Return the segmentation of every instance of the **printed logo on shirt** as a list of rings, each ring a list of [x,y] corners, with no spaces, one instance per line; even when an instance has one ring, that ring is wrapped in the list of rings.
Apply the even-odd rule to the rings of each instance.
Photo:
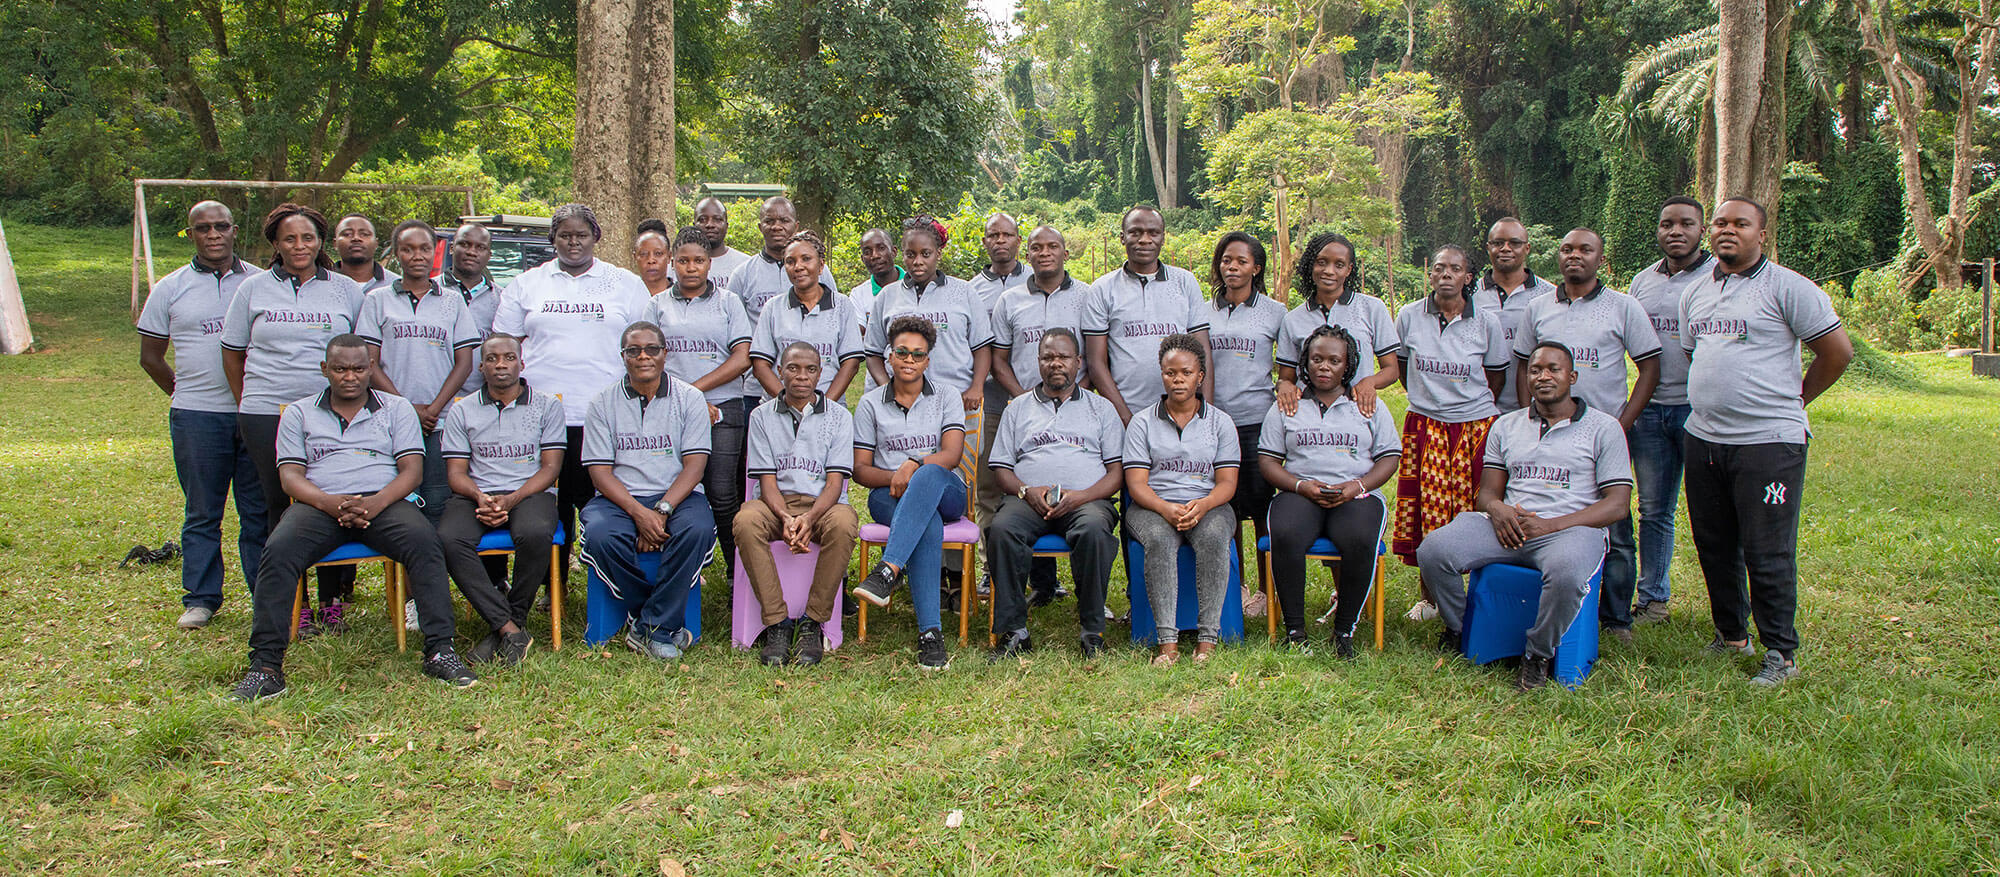
[[[494,460],[506,460],[521,462],[538,456],[539,446],[534,443],[472,442],[471,447],[473,455],[481,459]]]
[[[1177,323],[1158,321],[1133,321],[1122,323],[1120,337],[1132,338],[1137,337],[1161,337],[1181,333],[1182,329]]]
[[[1745,340],[1748,336],[1748,328],[1747,321],[1739,318],[1712,318],[1690,321],[1687,326],[1688,332],[1697,339]]]
[[[1509,466],[1509,477],[1513,479],[1540,481],[1557,488],[1568,489],[1571,485],[1572,471],[1566,467],[1518,463]]]
[[[603,303],[592,302],[544,301],[540,312],[544,314],[563,314],[580,316],[587,321],[602,321],[606,318]]]
[[[330,312],[320,312],[281,310],[273,310],[264,314],[264,320],[271,323],[298,324],[325,331],[332,331],[335,320]]]
[[[1461,362],[1454,362],[1441,360],[1419,354],[1414,357],[1412,365],[1413,370],[1445,379],[1455,383],[1464,383],[1470,380],[1472,376],[1471,366]]]

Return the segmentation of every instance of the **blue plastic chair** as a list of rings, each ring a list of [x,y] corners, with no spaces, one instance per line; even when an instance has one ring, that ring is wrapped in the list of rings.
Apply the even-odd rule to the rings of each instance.
[[[1125,545],[1132,643],[1144,645],[1156,645],[1155,624],[1144,578],[1144,549],[1140,543],[1127,539]],[[1226,586],[1218,635],[1219,640],[1233,643],[1242,641],[1244,631],[1242,610],[1240,556],[1234,540],[1229,543],[1229,580]],[[1178,556],[1178,592],[1175,623],[1178,630],[1191,630],[1197,628],[1199,612],[1198,598],[1195,591],[1194,553],[1190,546],[1181,544]]]
[[[403,615],[404,601],[401,565],[359,542],[350,542],[339,546],[311,566],[358,566],[366,563],[379,562],[383,565],[389,619],[395,632],[399,652],[407,650],[407,639]],[[300,632],[299,616],[306,603],[305,575],[298,579],[291,616],[290,639],[296,642]]]
[[[1369,610],[1373,617],[1375,647],[1379,652],[1384,646],[1384,624],[1386,600],[1385,590],[1387,545],[1378,541],[1374,586],[1371,592]],[[1275,583],[1269,568],[1270,538],[1266,536],[1257,540],[1259,572],[1267,602],[1266,607],[1267,624],[1271,640],[1275,642],[1278,635],[1279,604],[1275,592]],[[1338,562],[1341,558],[1330,539],[1322,537],[1316,539],[1308,548],[1305,555],[1308,560],[1328,560]]]
[[[612,639],[628,623],[631,613],[627,602],[614,596],[608,584],[592,569],[587,566],[587,591],[585,643],[593,647],[602,645]],[[684,624],[696,643],[701,639],[701,577],[698,572],[691,585],[685,611]],[[641,570],[649,579],[657,573],[660,551],[638,553],[637,558]]]
[[[1539,570],[1510,564],[1493,564],[1471,571],[1462,629],[1461,648],[1468,659],[1477,665],[1524,654],[1526,633],[1535,621],[1544,584]],[[1580,609],[1561,637],[1550,665],[1556,680],[1569,688],[1579,687],[1590,672],[1599,655],[1598,606],[1602,566],[1590,577]]]
[[[560,651],[563,645],[563,592],[560,548],[564,543],[566,533],[559,522],[553,534],[548,586],[549,592],[551,630],[554,649]],[[502,556],[518,553],[508,529],[501,528],[488,531],[478,543],[477,552],[480,556]]]

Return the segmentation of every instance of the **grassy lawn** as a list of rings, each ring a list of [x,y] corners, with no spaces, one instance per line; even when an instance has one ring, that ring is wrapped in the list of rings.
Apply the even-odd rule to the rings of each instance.
[[[126,302],[129,232],[7,226],[39,347],[0,365],[0,653],[0,872],[129,873],[370,871],[633,874],[837,873],[1504,872],[1994,873],[2000,869],[2000,739],[2000,517],[1994,513],[2000,384],[1969,378],[1966,361],[1914,356],[1908,383],[1846,382],[1819,402],[1802,540],[1802,677],[1775,695],[1746,688],[1749,663],[1703,658],[1708,608],[1686,536],[1676,563],[1674,619],[1606,652],[1583,689],[1516,696],[1504,671],[1442,659],[1428,647],[1437,626],[1391,620],[1387,649],[1347,665],[1255,645],[1225,648],[1208,666],[1155,671],[1131,648],[1086,665],[1074,653],[1074,602],[1037,610],[1032,625],[1042,647],[1030,660],[989,667],[969,648],[941,675],[916,670],[907,602],[871,618],[875,636],[810,671],[769,672],[727,645],[728,585],[713,576],[704,591],[708,639],[674,667],[658,668],[623,649],[546,651],[461,693],[425,680],[382,621],[379,572],[363,573],[364,616],[345,638],[304,643],[288,656],[292,694],[251,709],[221,699],[244,665],[248,605],[232,564],[225,611],[202,633],[177,632],[178,568],[116,568],[130,546],[178,538],[180,497],[172,476],[163,398],[138,369]],[[1415,595],[1414,571],[1395,565],[1388,583],[1397,612]],[[568,631],[583,631],[579,575]],[[187,246],[161,239],[163,269]]]

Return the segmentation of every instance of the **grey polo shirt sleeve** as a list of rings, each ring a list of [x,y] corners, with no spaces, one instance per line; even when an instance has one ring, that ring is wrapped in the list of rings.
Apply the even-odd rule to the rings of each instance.
[[[989,469],[1013,469],[1019,449],[1019,431],[1026,417],[1022,410],[1033,401],[1030,397],[1027,403],[1019,404],[1011,404],[1004,409],[999,421],[989,459]]]
[[[412,404],[402,397],[371,390],[376,393],[381,405],[380,412],[389,417],[388,432],[392,445],[394,457],[398,459],[411,455],[421,455],[425,453],[421,424]]]
[[[711,419],[708,405],[702,393],[691,386],[676,379],[663,377],[663,382],[667,383],[674,394],[680,421],[676,429],[675,441],[683,460],[690,454],[711,454]]]
[[[1400,432],[1388,410],[1388,406],[1377,404],[1370,418],[1373,435],[1373,440],[1370,450],[1371,458],[1378,461],[1386,457],[1402,455]]]
[[[1365,306],[1366,318],[1375,340],[1375,348],[1373,352],[1376,357],[1399,354],[1401,334],[1393,316],[1389,311],[1387,305],[1379,299],[1369,297]]]
[[[779,352],[776,348],[775,331],[775,321],[778,309],[767,305],[757,320],[750,337],[750,356],[754,359],[759,359],[773,363],[777,362]]]
[[[853,453],[854,419],[838,402],[828,401],[829,413],[834,416],[835,423],[825,466],[827,473],[839,473],[851,479],[853,473],[854,457]]]
[[[1620,335],[1627,353],[1635,363],[1658,357],[1662,350],[1657,334],[1643,305],[1635,298],[1626,294],[1617,294],[1617,299],[1620,303]],[[1599,295],[1613,294],[1606,290]]]
[[[831,293],[835,298],[835,310],[842,324],[836,339],[836,361],[842,362],[864,358],[864,338],[860,319],[856,318],[852,311],[852,303],[837,293]],[[844,404],[839,400],[833,400],[834,404]]]
[[[1619,485],[1634,486],[1635,482],[1624,433],[1617,420],[1607,415],[1597,419],[1599,425],[1593,436],[1593,447],[1596,482],[1600,489]]]
[[[786,404],[780,399],[759,406],[753,410],[748,424],[745,463],[746,473],[753,479],[765,474],[776,474],[776,449],[780,437],[777,433],[783,427],[777,422],[783,414],[770,406]]]
[[[385,315],[383,296],[391,291],[386,287],[364,296],[362,305],[355,321],[355,333],[368,343],[379,347],[386,332],[384,327]]]
[[[286,406],[281,415],[276,438],[276,458],[279,465],[292,464],[302,466],[308,465],[303,407],[314,403],[309,397]]]
[[[614,393],[623,392],[614,384],[591,401],[587,407],[580,451],[582,466],[609,466],[615,463],[614,440],[615,419],[612,410]]]
[[[473,400],[474,396],[467,396],[454,401],[448,408],[439,425],[439,437],[441,456],[447,459],[471,459],[471,441],[467,423],[466,407]]]
[[[1490,311],[1483,311],[1480,318],[1485,321],[1488,338],[1487,349],[1483,363],[1486,370],[1505,372],[1511,364],[1513,356],[1507,340],[1504,320],[1497,314]]]
[[[1093,392],[1079,389],[1077,393],[1090,395],[1099,421],[1102,462],[1115,465],[1122,464],[1124,447],[1124,427],[1110,403]]]
[[[250,341],[252,316],[249,297],[246,293],[252,285],[247,282],[239,286],[225,313],[223,331],[219,342],[222,348],[238,352],[247,351]]]

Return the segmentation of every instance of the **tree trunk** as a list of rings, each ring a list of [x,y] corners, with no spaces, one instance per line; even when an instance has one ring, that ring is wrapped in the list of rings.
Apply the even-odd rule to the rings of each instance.
[[[597,254],[608,261],[629,266],[633,231],[639,220],[656,214],[675,226],[673,11],[670,3],[639,0],[578,0],[577,119],[573,171],[575,198],[592,207],[605,233]]]

